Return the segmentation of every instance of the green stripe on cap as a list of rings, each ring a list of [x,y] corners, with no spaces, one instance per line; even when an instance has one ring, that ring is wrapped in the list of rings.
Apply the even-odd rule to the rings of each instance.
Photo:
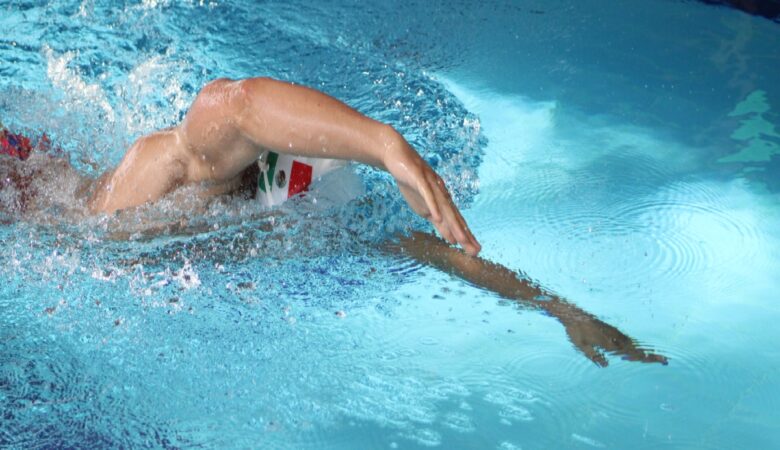
[[[268,152],[268,156],[266,162],[268,166],[268,170],[265,172],[261,171],[258,180],[258,188],[264,192],[268,192],[266,189],[266,179],[270,180],[270,185],[269,190],[273,190],[273,181],[274,179],[276,166],[278,158],[278,154],[274,152]]]

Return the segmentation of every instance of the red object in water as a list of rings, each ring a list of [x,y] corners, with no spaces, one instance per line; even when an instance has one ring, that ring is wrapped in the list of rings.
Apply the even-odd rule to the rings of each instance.
[[[33,148],[29,138],[23,135],[11,133],[6,129],[0,130],[0,154],[4,154],[24,160],[28,158]]]

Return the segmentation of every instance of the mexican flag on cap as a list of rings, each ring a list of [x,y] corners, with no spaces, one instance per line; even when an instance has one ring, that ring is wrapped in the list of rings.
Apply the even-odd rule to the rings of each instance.
[[[282,203],[289,198],[307,190],[311,183],[325,174],[331,171],[344,166],[347,162],[339,160],[303,157],[267,151],[258,159],[258,165],[260,169],[260,175],[258,181],[258,199],[266,206],[274,206]]]

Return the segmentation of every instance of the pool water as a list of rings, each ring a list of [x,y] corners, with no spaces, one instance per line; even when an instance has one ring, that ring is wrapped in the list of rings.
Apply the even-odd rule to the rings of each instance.
[[[414,261],[387,253],[382,244],[399,232],[431,228],[408,209],[388,176],[364,167],[351,168],[363,181],[366,194],[348,203],[327,202],[317,189],[269,214],[256,203],[231,198],[201,205],[164,199],[159,204],[110,217],[87,217],[76,202],[74,175],[54,172],[46,209],[20,217],[2,217],[0,273],[0,448],[98,447],[255,448],[775,448],[780,446],[780,353],[776,347],[780,269],[780,64],[778,23],[730,9],[686,1],[468,2],[340,2],[154,1],[111,3],[85,1],[0,1],[0,120],[14,130],[48,131],[82,175],[94,177],[117,163],[130,143],[141,134],[177,123],[202,84],[214,78],[266,75],[318,88],[397,128],[445,178],[488,259],[522,273],[670,359],[668,365],[635,363],[608,355],[609,367],[600,368],[575,349],[559,321]]]

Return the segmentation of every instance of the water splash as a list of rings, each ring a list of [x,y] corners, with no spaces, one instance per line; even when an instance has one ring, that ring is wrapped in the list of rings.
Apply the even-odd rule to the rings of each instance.
[[[68,66],[74,60],[75,53],[71,51],[57,56],[49,46],[43,46],[43,52],[47,60],[47,75],[53,85],[65,95],[65,102],[66,108],[82,109],[89,111],[97,110],[103,113],[95,118],[99,121],[115,122],[115,112],[110,104],[106,95],[98,83],[86,83],[77,71]]]

